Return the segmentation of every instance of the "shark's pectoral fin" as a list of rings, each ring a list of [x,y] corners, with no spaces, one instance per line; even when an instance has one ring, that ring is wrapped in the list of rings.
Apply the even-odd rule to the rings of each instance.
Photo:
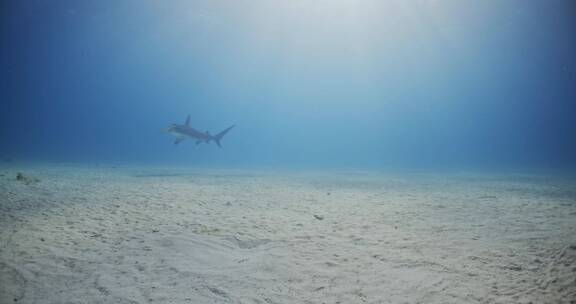
[[[199,140],[197,142],[196,140],[196,145],[198,145],[203,142]]]
[[[175,145],[179,144],[181,142],[186,138],[184,137],[177,137],[174,142]]]

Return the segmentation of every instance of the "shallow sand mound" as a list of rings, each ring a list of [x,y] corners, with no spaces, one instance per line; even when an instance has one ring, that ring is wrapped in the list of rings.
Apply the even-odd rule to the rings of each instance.
[[[562,247],[553,254],[546,266],[542,270],[537,279],[537,287],[527,293],[537,296],[540,302],[549,302],[562,303],[562,301],[571,299],[569,303],[576,303],[576,244]]]

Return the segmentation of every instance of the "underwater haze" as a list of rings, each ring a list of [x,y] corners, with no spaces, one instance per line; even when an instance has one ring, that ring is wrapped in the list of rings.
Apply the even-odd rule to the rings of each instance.
[[[346,0],[288,1],[245,0],[161,1],[67,1],[15,0],[0,2],[0,101],[0,155],[7,160],[22,161],[100,163],[174,164],[232,167],[264,166],[310,168],[390,168],[521,169],[576,169],[576,5],[571,0],[523,1]],[[213,134],[236,125],[222,140],[222,148],[188,139],[177,145],[165,129],[172,123],[183,124],[189,113],[192,127]]]
[[[0,304],[118,303],[277,304],[408,304],[575,304],[576,293],[576,0],[0,0]]]

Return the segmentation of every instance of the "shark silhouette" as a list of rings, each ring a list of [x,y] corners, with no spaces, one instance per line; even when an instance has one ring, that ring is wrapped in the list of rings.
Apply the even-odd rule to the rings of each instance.
[[[174,144],[177,144],[181,142],[186,138],[195,139],[197,145],[203,142],[208,143],[213,140],[214,140],[219,147],[222,147],[220,141],[235,125],[229,127],[215,135],[211,135],[208,131],[204,132],[201,132],[191,127],[190,126],[190,115],[188,115],[185,124],[172,124],[165,130],[169,133],[173,134],[176,138]]]

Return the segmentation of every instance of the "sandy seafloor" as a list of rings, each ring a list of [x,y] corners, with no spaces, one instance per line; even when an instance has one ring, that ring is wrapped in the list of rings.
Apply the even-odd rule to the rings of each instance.
[[[216,170],[170,167],[101,167],[47,166],[37,167],[12,165],[0,169],[0,303],[417,303],[576,303],[576,179],[551,175],[448,173],[395,173],[348,171],[316,171]],[[17,171],[41,180],[27,184],[15,179]]]

